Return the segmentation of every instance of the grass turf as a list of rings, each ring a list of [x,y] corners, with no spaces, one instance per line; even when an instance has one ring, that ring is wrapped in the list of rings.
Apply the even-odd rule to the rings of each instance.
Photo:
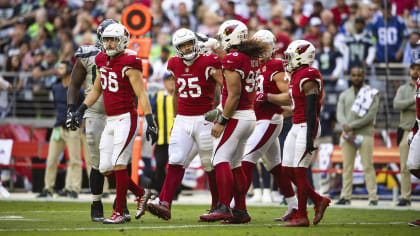
[[[90,203],[76,202],[47,202],[0,201],[0,235],[87,235],[91,236],[98,235],[190,235],[199,236],[210,235],[214,236],[219,235],[227,236],[234,235],[315,235],[319,236],[338,235],[379,235],[383,236],[392,235],[420,235],[420,227],[409,227],[406,223],[420,217],[420,211],[396,210],[335,208],[328,209],[321,223],[317,226],[312,225],[308,228],[282,228],[280,223],[274,222],[273,218],[281,216],[287,208],[283,207],[249,207],[248,210],[253,220],[248,224],[238,225],[223,225],[219,223],[197,223],[198,217],[209,206],[185,205],[174,205],[172,209],[172,218],[169,222],[155,217],[148,212],[139,220],[134,220],[135,204],[129,204],[133,220],[123,225],[105,225],[101,223],[90,222]],[[106,218],[111,215],[111,204],[104,204]],[[313,218],[313,209],[308,207],[310,222]]]

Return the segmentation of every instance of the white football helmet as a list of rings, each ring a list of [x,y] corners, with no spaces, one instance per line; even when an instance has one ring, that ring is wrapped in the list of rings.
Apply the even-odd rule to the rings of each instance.
[[[181,28],[175,32],[172,41],[172,43],[175,49],[176,54],[181,58],[187,61],[189,61],[195,59],[199,53],[199,48],[196,35],[195,35],[193,31],[189,30],[190,29]],[[188,41],[193,41],[193,50],[190,54],[185,54],[181,51],[179,46]]]
[[[284,53],[285,59],[286,64],[287,62],[286,69],[287,71],[291,72],[297,69],[303,65],[307,65],[311,66],[313,63],[315,59],[315,47],[309,42],[305,40],[296,40],[291,42],[287,48]]]
[[[122,52],[128,47],[129,43],[130,34],[129,33],[125,26],[119,23],[113,23],[115,24],[111,24],[105,28],[102,34],[101,40],[102,42],[101,43],[104,49],[105,49],[105,53],[109,56],[114,56],[121,52]],[[117,39],[117,45],[115,49],[107,49],[106,47],[106,43],[103,39],[110,38]]]
[[[272,32],[268,30],[259,30],[253,35],[253,39],[259,40],[267,44],[271,47],[271,56],[273,55],[275,50],[275,46],[276,38]]]
[[[248,39],[248,30],[247,26],[243,23],[237,20],[227,20],[220,26],[218,31],[217,34],[217,38],[220,42],[221,46],[223,50],[227,51],[231,46],[238,45],[242,42]]]

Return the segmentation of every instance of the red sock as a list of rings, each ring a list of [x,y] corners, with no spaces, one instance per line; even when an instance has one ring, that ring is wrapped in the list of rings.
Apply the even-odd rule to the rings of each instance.
[[[245,202],[246,196],[247,190],[248,190],[246,185],[247,183],[247,178],[244,173],[242,167],[238,167],[232,170],[232,172],[234,181],[233,186],[233,193],[235,201],[235,209],[244,210],[246,210],[246,200]]]
[[[297,185],[296,182],[295,176],[294,169],[293,167],[286,167],[282,166],[282,171],[283,175],[284,175],[290,179],[295,185]]]
[[[144,193],[144,189],[132,181],[131,178],[129,178],[128,189],[138,197],[142,196]]]
[[[242,168],[247,180],[246,184],[247,190],[248,190],[252,182],[253,174],[253,169],[255,166],[255,164],[251,162],[246,161],[242,161]]]
[[[121,170],[116,170],[114,171],[116,180],[116,204],[115,211],[118,212],[123,216],[123,212],[125,204],[126,198],[129,182],[129,178],[127,169],[123,169]]]
[[[215,168],[216,174],[216,180],[218,188],[219,202],[227,206],[231,205],[230,204],[232,194],[233,180],[233,175],[228,162],[222,162],[218,164],[217,164]]]
[[[171,205],[174,196],[177,188],[178,188],[182,181],[185,171],[185,169],[180,165],[171,165],[170,163],[168,169],[161,195],[164,191],[163,198],[159,197],[160,201],[164,201],[169,203]]]
[[[273,168],[272,169],[270,172],[274,177],[274,179],[276,182],[282,194],[286,198],[294,196],[294,192],[292,187],[290,179],[287,175],[282,172],[282,166],[283,165],[279,164]]]
[[[307,198],[310,197],[311,199],[314,203],[316,206],[322,199],[322,197],[314,191],[309,182],[307,178],[307,168],[300,167],[298,168],[294,168],[294,170],[296,178],[298,193],[298,211],[306,211]]]
[[[207,172],[207,173],[209,185],[211,195],[212,199],[212,203],[211,207],[213,210],[216,206],[218,201],[218,194],[216,178],[216,172],[217,171],[213,170],[209,172]]]

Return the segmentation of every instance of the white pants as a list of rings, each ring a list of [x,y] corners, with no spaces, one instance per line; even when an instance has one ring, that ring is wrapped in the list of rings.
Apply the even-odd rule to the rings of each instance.
[[[241,162],[243,158],[244,153],[246,144],[248,139],[251,135],[256,125],[256,120],[245,120],[231,119],[226,126],[222,134],[219,138],[215,140],[214,145],[212,164],[215,166],[220,163],[225,162],[229,162],[231,169],[241,166]]]
[[[207,172],[212,170],[211,159],[213,148],[213,140],[211,134],[211,130],[214,124],[205,120],[203,115],[199,116],[187,116],[177,115],[174,121],[174,124],[171,133],[169,143],[169,164],[176,165],[181,165],[185,168],[187,168],[197,153],[199,154],[203,167]]]
[[[312,155],[305,152],[306,148],[307,123],[301,123],[299,124],[293,124],[293,125],[287,136],[284,144],[283,155],[283,160],[282,165],[288,167],[303,167],[308,168],[312,160]],[[319,125],[318,128],[317,137],[319,137],[321,130]]]
[[[99,169],[100,157],[99,146],[101,138],[101,135],[104,129],[106,121],[106,116],[102,114],[97,114],[99,115],[86,117],[86,140],[88,148],[90,160],[92,167],[92,168],[97,170]]]
[[[256,164],[259,159],[263,158],[266,169],[269,171],[276,166],[281,163],[280,144],[278,138],[281,132],[283,125],[281,118],[281,123],[273,123],[269,120],[260,120],[256,122],[256,126],[252,134],[247,141],[245,151],[245,155],[243,160]]]
[[[138,120],[138,116],[136,112],[129,113],[125,113],[120,115],[107,117],[106,124],[103,132],[101,137],[100,146],[100,160],[99,169],[101,173],[112,171],[114,166],[119,165],[127,165],[131,157],[134,140],[138,132],[139,127]]]
[[[420,169],[420,131],[417,131],[416,135],[414,136],[412,141],[410,145],[407,163],[407,168],[410,170],[415,170]],[[407,140],[402,140],[402,142],[406,141]]]

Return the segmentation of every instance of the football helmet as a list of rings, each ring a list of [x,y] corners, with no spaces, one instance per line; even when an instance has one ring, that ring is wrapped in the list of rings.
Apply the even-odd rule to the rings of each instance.
[[[118,23],[116,20],[111,19],[107,19],[103,21],[102,21],[100,25],[98,26],[97,31],[97,40],[96,47],[97,47],[102,51],[104,52],[102,45],[102,40],[101,42],[102,34],[105,28],[111,24]]]
[[[175,49],[176,54],[181,58],[187,61],[189,61],[195,59],[199,53],[199,48],[196,35],[191,30],[183,28],[181,28],[175,32],[173,38],[172,43]],[[187,54],[183,53],[180,49],[180,46],[184,43],[190,41],[194,42],[193,43],[193,50],[191,53]]]
[[[121,52],[122,52],[128,47],[130,35],[128,31],[125,26],[119,23],[115,23],[117,24],[111,24],[109,25],[103,30],[101,38],[101,43],[105,53],[109,56],[114,56]],[[113,49],[107,49],[104,40],[109,38],[111,38],[117,41],[117,46]]]
[[[284,53],[285,59],[285,63],[286,63],[285,67],[287,71],[291,72],[297,69],[303,65],[307,65],[311,66],[313,63],[315,59],[315,47],[309,42],[305,40],[296,40],[291,42],[287,48]]]
[[[268,30],[259,30],[254,34],[252,38],[258,40],[259,40],[267,44],[271,47],[271,56],[273,55],[275,50],[275,46],[276,38],[272,32]]]
[[[248,39],[248,30],[247,26],[243,23],[237,20],[228,20],[224,22],[223,22],[219,29],[217,33],[217,38],[220,42],[221,46],[224,51],[227,51],[231,46],[238,45],[242,42]]]

